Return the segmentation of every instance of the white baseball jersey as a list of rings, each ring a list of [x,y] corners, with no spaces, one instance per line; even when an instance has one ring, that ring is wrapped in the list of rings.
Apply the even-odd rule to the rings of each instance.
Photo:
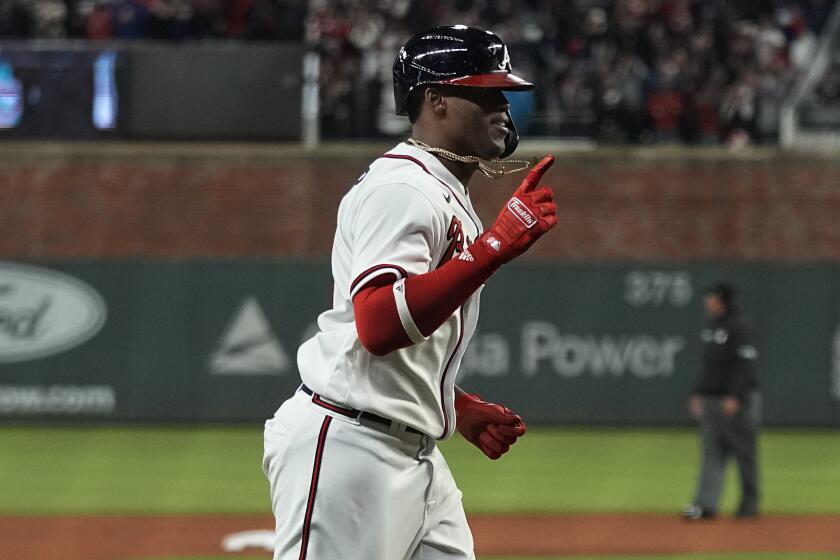
[[[460,253],[480,235],[482,228],[465,188],[433,155],[404,142],[373,162],[342,200],[339,210],[331,263],[335,282],[333,308],[318,317],[319,332],[299,348],[298,363],[303,383],[325,398],[358,410],[368,411],[410,426],[436,438],[448,438],[455,428],[454,392],[457,370],[478,322],[479,289],[428,338],[422,336],[411,317],[405,298],[403,282],[405,278],[432,271]],[[394,274],[399,280],[393,287],[401,322],[407,334],[415,344],[381,357],[369,353],[359,341],[354,318],[352,297],[374,278],[384,274]]]

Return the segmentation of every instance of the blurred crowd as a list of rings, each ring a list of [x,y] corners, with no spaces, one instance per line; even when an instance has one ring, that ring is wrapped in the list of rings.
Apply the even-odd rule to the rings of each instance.
[[[817,103],[825,105],[837,105],[840,100],[840,56],[835,55],[835,60],[832,61],[821,80],[818,83],[814,90],[813,98]]]
[[[508,43],[515,71],[539,86],[533,94],[518,94],[511,101],[521,127],[531,134],[596,138],[603,142],[660,143],[760,143],[776,141],[779,106],[800,72],[813,61],[820,33],[836,0],[0,0],[0,37],[181,40],[213,38],[305,41],[321,54],[321,117],[324,137],[378,137],[404,132],[406,120],[394,117],[390,68],[399,45],[413,33],[438,24],[467,24],[492,29]],[[840,63],[833,63],[818,87],[820,99],[835,100],[840,96]]]
[[[220,38],[254,40],[299,41],[303,39],[308,4],[306,0],[0,0],[0,38],[71,38],[97,40],[130,40],[143,39],[179,41],[183,40]]]
[[[321,50],[323,117],[325,134],[366,137],[393,133],[405,124],[391,117],[390,66],[399,44],[412,33],[442,22],[476,25],[493,30],[508,43],[515,71],[538,85],[531,99],[512,99],[512,106],[528,108],[522,123],[530,134],[595,138],[603,142],[734,144],[773,142],[777,139],[779,106],[799,73],[813,61],[820,33],[834,5],[832,0],[525,0],[348,0],[313,3],[306,37]],[[837,66],[824,79],[826,93],[837,95]]]

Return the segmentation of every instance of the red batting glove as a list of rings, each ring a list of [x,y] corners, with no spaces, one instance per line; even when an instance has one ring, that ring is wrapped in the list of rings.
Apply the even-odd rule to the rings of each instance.
[[[483,401],[478,395],[463,393],[456,398],[455,405],[457,413],[457,429],[465,439],[477,447],[492,460],[496,460],[509,450],[519,437],[523,436],[527,429],[525,424],[520,417],[507,408],[500,405]]]
[[[544,173],[550,168],[554,161],[554,157],[549,155],[542,159],[529,173],[502,210],[493,226],[481,236],[477,242],[499,259],[501,264],[505,263],[522,254],[540,237],[557,224],[556,209],[553,193],[550,187],[537,187]]]

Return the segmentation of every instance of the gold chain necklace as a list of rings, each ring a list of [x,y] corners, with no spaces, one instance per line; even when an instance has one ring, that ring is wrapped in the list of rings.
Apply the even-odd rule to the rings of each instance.
[[[462,156],[441,148],[433,147],[409,137],[405,142],[427,152],[438,155],[448,160],[467,163],[477,163],[481,173],[490,180],[495,180],[499,179],[505,175],[516,173],[523,171],[534,165],[534,161],[522,160],[487,160],[474,156]],[[512,165],[516,167],[509,167]]]

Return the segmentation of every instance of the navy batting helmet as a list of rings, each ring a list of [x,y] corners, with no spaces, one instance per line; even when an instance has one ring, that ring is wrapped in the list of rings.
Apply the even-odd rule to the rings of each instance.
[[[533,90],[534,85],[513,74],[506,45],[496,34],[478,28],[461,25],[436,27],[414,35],[400,50],[393,65],[394,95],[397,115],[406,115],[410,95],[421,86],[440,84],[509,90]],[[518,134],[508,111],[510,126],[505,152],[500,157],[506,157],[514,151],[518,142]]]

